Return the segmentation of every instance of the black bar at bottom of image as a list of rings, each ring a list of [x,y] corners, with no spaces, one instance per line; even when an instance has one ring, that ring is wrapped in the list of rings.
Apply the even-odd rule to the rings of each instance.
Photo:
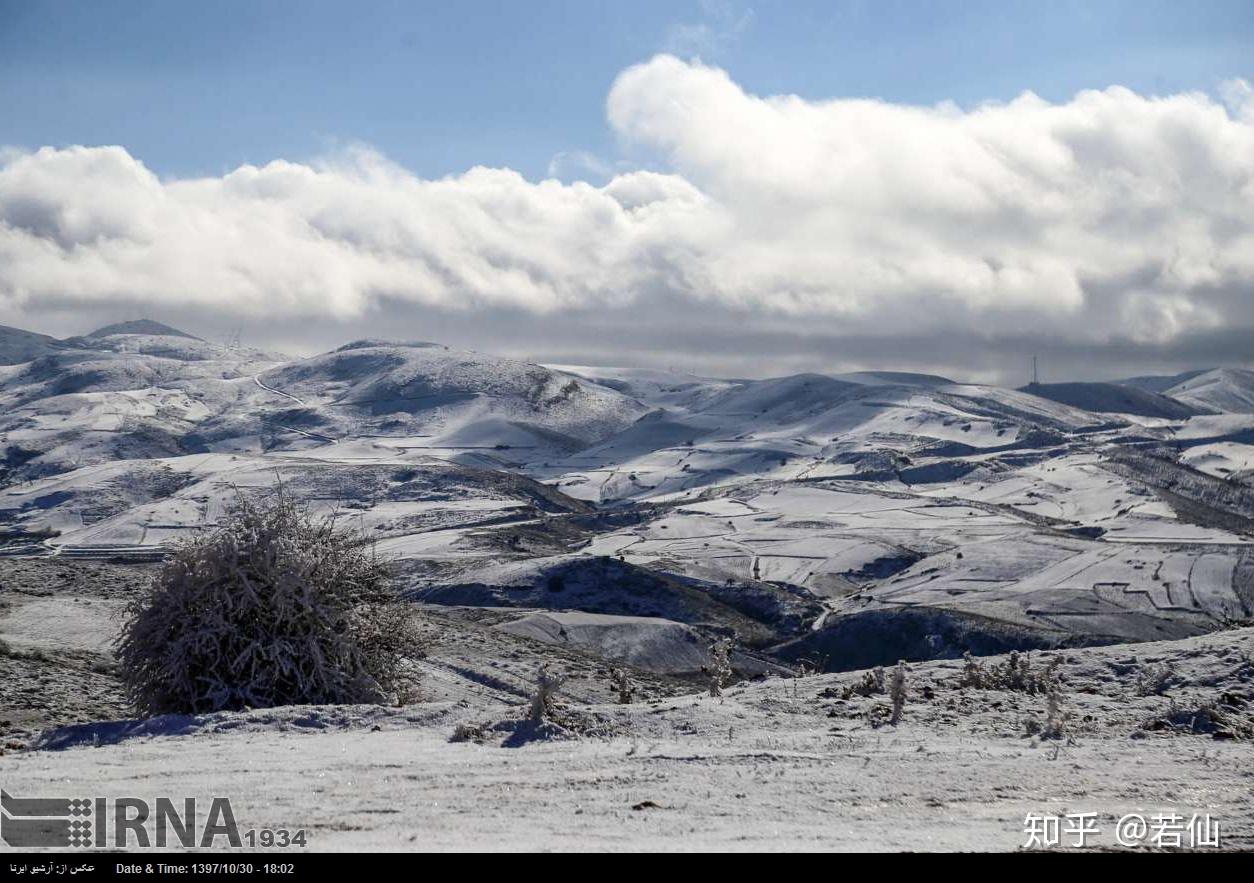
[[[0,852],[0,881],[45,880],[134,880],[154,878],[192,880],[297,880],[341,872],[359,872],[376,864],[381,868],[395,857],[386,853],[357,854],[339,853],[288,853],[262,852],[256,853],[175,855],[109,852],[41,853]]]

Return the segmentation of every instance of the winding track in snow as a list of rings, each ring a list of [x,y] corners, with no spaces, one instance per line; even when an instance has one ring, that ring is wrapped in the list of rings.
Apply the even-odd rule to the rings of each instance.
[[[303,400],[293,395],[269,386],[265,384],[260,380],[259,375],[254,375],[253,379],[256,385],[263,390],[289,399],[303,407],[307,404]]]

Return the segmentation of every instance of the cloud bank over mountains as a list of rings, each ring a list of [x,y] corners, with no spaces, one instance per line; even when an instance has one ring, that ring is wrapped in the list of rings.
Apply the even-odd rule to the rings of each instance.
[[[658,158],[658,171],[631,171],[602,184],[528,181],[511,170],[478,168],[441,180],[423,180],[364,147],[306,165],[280,160],[213,178],[162,180],[120,146],[0,152],[0,320],[40,326],[40,316],[86,310],[177,315],[238,314],[242,320],[279,319],[361,325],[377,314],[384,335],[400,316],[474,317],[489,327],[506,315],[536,318],[532,353],[569,345],[542,339],[544,326],[573,327],[581,315],[621,315],[645,335],[649,324],[691,323],[691,347],[701,348],[701,323],[852,337],[1003,341],[1021,339],[1162,353],[1182,341],[1254,331],[1254,94],[1243,80],[1222,84],[1222,101],[1200,93],[1147,97],[1116,86],[1053,105],[1033,95],[974,108],[905,106],[872,99],[807,100],[794,96],[754,97],[719,69],[663,55],[621,72],[607,97],[607,121],[626,146]],[[952,358],[938,344],[932,365]]]

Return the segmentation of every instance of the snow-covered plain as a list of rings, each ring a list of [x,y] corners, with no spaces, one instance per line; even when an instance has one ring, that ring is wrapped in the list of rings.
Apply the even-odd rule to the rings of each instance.
[[[1120,848],[1115,825],[1123,816],[1211,817],[1224,849],[1254,848],[1254,805],[1249,795],[1252,743],[1154,722],[1184,717],[1220,693],[1248,702],[1254,675],[1250,629],[1176,642],[1067,652],[1061,659],[1069,737],[1040,740],[1029,733],[1046,712],[1044,698],[1009,691],[958,687],[960,663],[934,662],[913,667],[901,725],[874,725],[885,697],[839,698],[859,675],[778,678],[731,688],[722,699],[690,694],[625,705],[582,705],[576,710],[588,724],[583,735],[514,745],[450,741],[456,726],[489,714],[518,716],[520,708],[437,701],[393,710],[374,707],[306,707],[67,728],[46,734],[41,749],[0,757],[0,775],[13,793],[85,792],[115,794],[229,795],[241,826],[305,831],[312,850],[1017,850],[1029,844],[1028,817],[1096,813],[1096,830],[1085,848]],[[1135,676],[1152,665],[1167,665],[1180,678],[1165,695],[1137,695]]]

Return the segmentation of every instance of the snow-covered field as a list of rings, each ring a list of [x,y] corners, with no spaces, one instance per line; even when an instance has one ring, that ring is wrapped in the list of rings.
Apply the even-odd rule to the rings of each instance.
[[[1115,825],[1127,815],[1151,820],[1142,847],[1154,847],[1154,817],[1209,817],[1218,825],[1223,848],[1254,849],[1254,811],[1249,782],[1254,743],[1190,730],[1188,713],[1226,692],[1248,721],[1254,675],[1249,629],[1178,642],[1067,652],[1062,658],[1068,737],[1044,741],[1029,733],[1046,712],[1044,697],[1006,691],[957,687],[960,662],[925,663],[911,669],[904,718],[898,727],[870,723],[885,697],[838,698],[857,674],[778,678],[732,688],[721,699],[692,694],[627,705],[580,705],[576,711],[592,723],[582,735],[511,746],[450,741],[456,725],[490,714],[518,716],[520,709],[443,701],[390,710],[372,707],[298,708],[155,720],[144,726],[85,726],[52,732],[44,749],[0,757],[0,777],[14,793],[90,792],[106,794],[229,795],[241,826],[306,830],[310,850],[1014,850],[1029,844],[1028,817],[1096,813],[1087,848],[1119,848]],[[1146,667],[1166,664],[1180,679],[1165,695],[1138,695],[1134,678]],[[1185,722],[1172,729],[1154,723],[1173,715]],[[1169,846],[1176,824],[1163,828]]]

